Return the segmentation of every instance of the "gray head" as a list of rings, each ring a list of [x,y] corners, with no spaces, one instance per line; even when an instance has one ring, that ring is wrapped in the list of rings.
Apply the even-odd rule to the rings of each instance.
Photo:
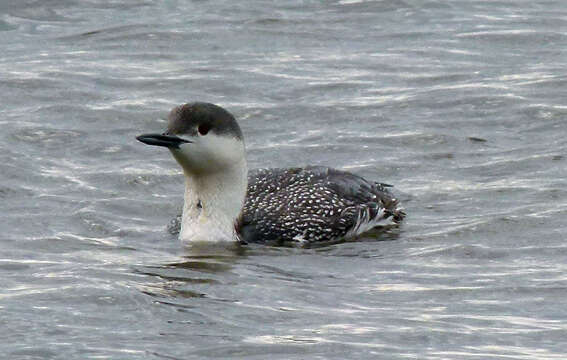
[[[138,140],[146,144],[167,147],[186,172],[192,174],[208,173],[222,171],[233,166],[242,166],[241,162],[245,160],[245,152],[243,136],[239,126],[232,114],[221,107],[210,103],[195,102],[178,106],[172,109],[168,117],[168,127],[166,132],[162,134],[144,134],[137,137]]]
[[[196,136],[197,134],[206,135],[211,132],[219,136],[234,137],[242,141],[242,133],[233,115],[221,107],[211,103],[195,102],[178,106],[172,109],[168,117],[168,129],[167,133],[171,135],[187,135]]]

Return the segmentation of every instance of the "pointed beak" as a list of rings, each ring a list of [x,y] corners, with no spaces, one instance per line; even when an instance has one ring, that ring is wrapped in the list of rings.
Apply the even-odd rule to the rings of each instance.
[[[144,135],[137,136],[136,139],[144,143],[149,145],[162,146],[175,149],[179,149],[179,146],[184,143],[191,143],[191,141],[180,138],[176,136],[171,135],[159,134],[142,134]]]

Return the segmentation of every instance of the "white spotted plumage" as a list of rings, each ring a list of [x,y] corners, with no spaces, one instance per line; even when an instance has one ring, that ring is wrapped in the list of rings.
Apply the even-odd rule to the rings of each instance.
[[[287,169],[263,169],[252,171],[249,177],[248,191],[242,214],[240,230],[245,240],[255,242],[278,241],[293,241],[301,243],[323,241],[331,241],[355,237],[375,227],[400,222],[405,214],[398,206],[398,202],[381,184],[371,183],[356,175],[326,167],[306,167]],[[284,186],[274,186],[279,183]]]

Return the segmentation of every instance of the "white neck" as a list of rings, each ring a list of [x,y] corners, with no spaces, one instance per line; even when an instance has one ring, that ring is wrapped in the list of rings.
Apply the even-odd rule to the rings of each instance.
[[[186,180],[184,202],[180,235],[180,239],[183,243],[196,242],[238,241],[238,237],[235,230],[235,224],[244,204],[247,188],[247,165],[245,159],[236,163],[229,167],[217,172],[196,174],[185,172]]]

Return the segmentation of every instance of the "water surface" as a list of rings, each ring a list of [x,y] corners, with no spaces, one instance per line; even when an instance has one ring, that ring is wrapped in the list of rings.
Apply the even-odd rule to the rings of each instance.
[[[102,358],[155,359],[293,359],[564,359],[567,331],[566,211],[567,86],[567,11],[561,1],[393,1],[267,2],[255,0],[239,4],[229,1],[22,1],[0,4],[0,140],[0,294],[1,352],[9,359],[81,359]],[[238,118],[246,138],[250,168],[318,164],[349,170],[370,179],[393,184],[409,215],[402,228],[382,235],[315,249],[273,248],[253,245],[240,249],[205,253],[183,248],[165,227],[181,211],[183,184],[181,172],[166,150],[144,146],[135,140],[136,134],[163,131],[167,112],[174,106],[194,99],[223,105]]]

